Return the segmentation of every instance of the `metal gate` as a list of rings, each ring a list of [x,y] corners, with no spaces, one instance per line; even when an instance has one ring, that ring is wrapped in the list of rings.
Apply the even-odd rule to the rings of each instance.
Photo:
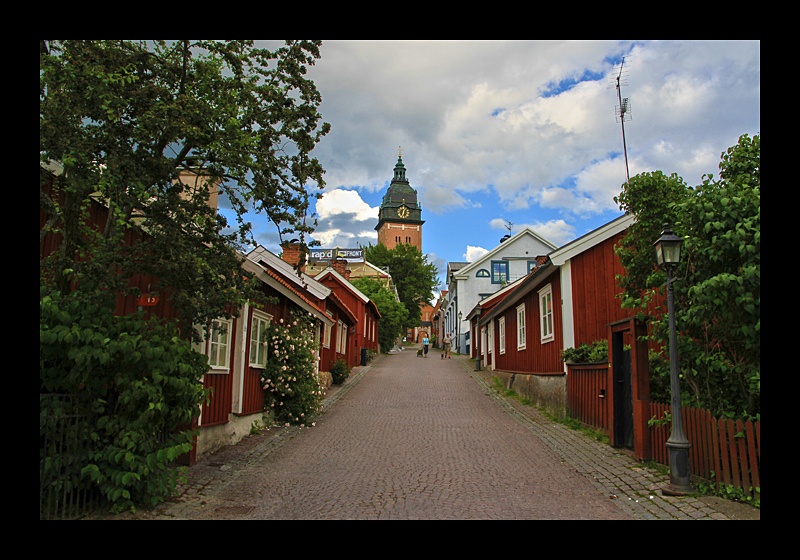
[[[100,504],[100,493],[87,477],[81,476],[81,470],[88,464],[92,451],[91,435],[96,418],[90,411],[91,399],[89,395],[60,394],[40,394],[40,519],[78,519],[94,511]]]

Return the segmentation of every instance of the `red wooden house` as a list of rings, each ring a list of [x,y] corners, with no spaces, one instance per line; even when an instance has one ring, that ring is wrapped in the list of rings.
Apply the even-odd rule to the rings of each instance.
[[[366,350],[378,351],[377,332],[380,314],[375,303],[351,284],[348,279],[349,274],[346,268],[346,261],[333,260],[330,267],[315,275],[315,279],[332,290],[333,295],[356,317],[355,327],[350,334],[348,345],[351,351],[345,358],[348,366],[366,365]],[[335,342],[327,349],[323,344],[321,364],[325,366],[338,358],[334,354]]]
[[[201,405],[200,415],[193,427],[200,429],[193,450],[183,461],[192,464],[198,456],[237,441],[248,434],[254,422],[262,421],[265,411],[260,372],[263,362],[260,337],[266,325],[273,320],[288,320],[293,312],[309,313],[315,323],[316,334],[322,348],[327,332],[330,341],[350,363],[356,360],[346,341],[347,333],[356,329],[358,318],[332,290],[263,248],[259,247],[243,259],[243,272],[260,280],[263,293],[273,298],[274,303],[255,304],[247,303],[241,309],[233,310],[233,319],[216,319],[206,340],[194,345],[196,350],[208,356],[210,370],[202,380],[205,387],[214,389],[210,399]],[[168,294],[162,291],[157,299],[147,297],[151,287],[156,285],[156,279],[143,275],[135,275],[130,281],[146,295],[138,300],[132,296],[118,298],[116,313],[129,314],[142,307],[150,314],[172,320],[177,316]],[[89,223],[101,228],[107,219],[108,210],[102,200],[93,200],[89,210]],[[61,241],[59,235],[48,232],[40,243],[40,260],[57,249]],[[124,243],[134,244],[147,233],[133,228],[126,231]],[[40,207],[40,230],[50,216]],[[318,371],[321,380],[330,383],[330,376]],[[48,195],[50,185],[42,188]],[[326,361],[322,370],[328,370]]]
[[[622,309],[616,296],[619,291],[615,276],[625,272],[612,249],[633,222],[633,217],[625,215],[550,253],[545,262],[523,279],[509,286],[509,291],[481,302],[470,315],[473,327],[479,330],[478,346],[485,363],[510,386],[556,414],[562,414],[568,409],[571,416],[580,418],[582,407],[599,408],[606,421],[605,428],[613,444],[634,447],[637,456],[645,458],[649,394],[649,380],[647,366],[647,345],[636,338],[645,332],[645,326],[638,323],[629,310]],[[561,350],[602,339],[608,340],[609,361],[593,368],[602,381],[581,397],[571,393],[573,386],[582,383],[582,368],[569,368],[561,359]]]

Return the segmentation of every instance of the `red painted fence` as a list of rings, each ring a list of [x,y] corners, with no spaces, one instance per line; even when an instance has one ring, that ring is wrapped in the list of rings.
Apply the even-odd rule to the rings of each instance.
[[[609,403],[610,397],[607,393],[608,363],[601,364],[570,364],[568,380],[568,401],[570,417],[579,421],[586,425],[610,435],[611,423]]]
[[[709,411],[683,407],[685,434],[692,446],[690,450],[691,473],[703,479],[715,482],[718,488],[729,486],[741,489],[746,496],[759,497],[760,479],[760,421],[755,422],[714,418]],[[608,364],[570,364],[567,388],[569,416],[594,429],[609,435],[611,431],[613,408],[607,390]],[[670,432],[670,422],[663,422],[649,427],[649,448],[645,447],[649,459],[668,466],[669,458],[666,445]],[[649,402],[650,418],[662,419],[672,410],[669,405]]]
[[[729,485],[740,489],[748,496],[758,497],[759,493],[755,489],[760,487],[760,421],[755,422],[738,420],[714,418],[709,411],[683,407],[684,432],[692,446],[689,452],[691,463],[691,473],[707,480],[714,480],[718,488]],[[670,431],[670,423],[666,422],[662,425],[650,426],[651,456],[654,461],[664,464],[670,464],[666,444]],[[672,410],[668,404],[650,403],[651,417],[659,419],[663,418]]]

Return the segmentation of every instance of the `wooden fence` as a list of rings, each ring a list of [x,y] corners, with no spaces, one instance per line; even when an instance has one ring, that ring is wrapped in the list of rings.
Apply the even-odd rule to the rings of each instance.
[[[758,497],[759,493],[754,489],[760,488],[760,421],[755,422],[738,420],[714,418],[709,411],[683,407],[684,429],[685,434],[692,446],[689,452],[691,463],[691,473],[703,479],[715,481],[718,488],[729,486],[741,489],[746,496]],[[650,428],[651,457],[656,462],[669,465],[669,459],[666,444],[669,437],[671,427],[669,421]],[[651,418],[662,419],[672,410],[668,404],[650,403]]]
[[[715,418],[707,411],[691,408],[683,408],[685,434],[692,446],[690,450],[691,473],[702,479],[715,482],[718,488],[730,486],[741,489],[746,496],[757,497],[756,488],[760,488],[760,421],[756,422]],[[567,388],[569,416],[592,428],[610,436],[613,423],[613,407],[607,391],[609,372],[607,364],[570,364]],[[649,445],[642,443],[646,458],[668,466],[669,458],[666,443],[670,435],[670,422],[660,422],[649,427],[643,437],[649,436]],[[670,412],[671,406],[665,404],[649,403],[650,418],[662,419]]]
[[[608,363],[601,364],[570,364],[567,387],[569,412],[570,417],[604,433],[610,436],[611,422],[611,412],[609,404],[610,399],[607,395],[608,369]]]

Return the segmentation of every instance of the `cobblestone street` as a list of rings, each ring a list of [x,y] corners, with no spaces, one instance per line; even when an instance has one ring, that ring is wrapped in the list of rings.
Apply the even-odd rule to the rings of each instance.
[[[189,482],[181,486],[178,498],[149,512],[117,517],[155,519],[708,519],[742,518],[729,512],[730,504],[712,507],[722,500],[662,497],[658,489],[667,477],[638,464],[631,456],[541,416],[536,410],[500,396],[487,385],[487,373],[470,371],[475,367],[462,356],[442,361],[434,350],[427,359],[417,357],[412,348],[401,352],[379,357],[370,366],[355,369],[346,383],[330,393],[314,428],[274,428],[266,435],[254,436],[206,458],[190,469]],[[759,510],[736,503],[751,519]]]

